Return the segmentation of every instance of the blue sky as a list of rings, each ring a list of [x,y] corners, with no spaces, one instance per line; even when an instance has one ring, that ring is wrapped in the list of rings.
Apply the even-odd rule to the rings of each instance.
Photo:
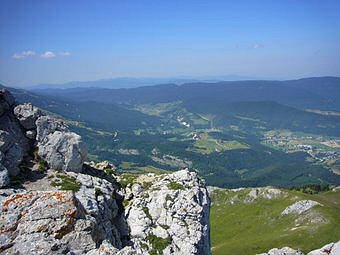
[[[0,8],[0,82],[9,86],[30,85],[40,83],[58,83],[76,80],[91,80],[118,77],[176,77],[180,76],[197,77],[232,75],[273,79],[285,79],[311,76],[340,75],[340,1],[336,0],[204,0],[148,0],[100,1],[60,0],[56,1],[38,0],[2,0]]]

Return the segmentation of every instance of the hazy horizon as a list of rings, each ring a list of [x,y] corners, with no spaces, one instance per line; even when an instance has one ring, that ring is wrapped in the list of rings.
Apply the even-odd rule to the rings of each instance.
[[[0,12],[0,83],[9,86],[24,86],[40,84],[56,84],[74,81],[89,81],[127,77],[134,78],[157,78],[161,79],[183,77],[194,79],[230,76],[247,77],[251,79],[287,80],[307,77],[340,76],[340,2],[335,0],[325,2],[305,0],[301,1],[286,0],[253,2],[244,0],[232,2],[217,0],[207,2],[185,1],[158,2],[145,0],[136,2],[116,1],[84,1],[80,2],[60,1],[20,1],[4,0]]]

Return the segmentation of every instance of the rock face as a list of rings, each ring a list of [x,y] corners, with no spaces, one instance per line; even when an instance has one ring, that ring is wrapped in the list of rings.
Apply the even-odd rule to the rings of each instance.
[[[302,201],[298,201],[284,209],[284,211],[282,211],[281,215],[285,215],[293,213],[297,214],[301,214],[306,211],[307,211],[317,205],[321,205],[317,202],[312,200],[300,200]]]
[[[1,89],[0,92],[0,167],[1,175],[0,187],[8,186],[9,180],[9,176],[16,176],[20,172],[19,165],[23,158],[27,152],[30,146],[30,142],[25,136],[25,131],[16,117],[13,113],[13,108],[15,103],[13,97],[7,90]]]
[[[49,116],[44,116],[38,108],[28,103],[20,105],[15,105],[14,97],[6,90],[1,88],[0,93],[0,188],[9,185],[9,176],[15,176],[19,174],[20,170],[19,166],[25,156],[32,152],[34,147],[38,146],[38,153],[51,167],[66,171],[80,172],[87,155],[86,145],[82,142],[81,137],[74,133],[68,132],[67,128],[62,121],[56,119]]]
[[[169,175],[159,176],[152,175],[141,177],[127,188],[126,198],[129,204],[126,209],[126,219],[131,230],[130,234],[135,248],[143,254],[158,254],[187,254],[210,254],[209,223],[209,214],[210,200],[206,189],[203,182],[199,180],[196,174],[186,170],[182,170]]]

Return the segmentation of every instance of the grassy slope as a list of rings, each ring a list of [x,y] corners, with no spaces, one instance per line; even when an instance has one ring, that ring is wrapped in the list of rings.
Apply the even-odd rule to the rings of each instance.
[[[272,248],[287,246],[307,252],[320,247],[330,242],[340,240],[340,191],[335,192],[331,192],[315,195],[309,195],[296,191],[287,191],[289,195],[285,198],[271,199],[259,199],[247,204],[243,203],[227,204],[226,201],[237,193],[225,190],[214,192],[212,198],[213,203],[211,210],[211,228],[212,246],[213,255],[219,255],[238,254],[247,255],[259,253],[267,251]],[[289,216],[281,217],[280,214],[285,208],[294,202],[303,199],[309,199],[317,201],[325,206],[313,208],[314,212],[320,212],[328,221],[328,223],[318,224],[302,224],[298,229],[292,230],[295,226],[294,220],[297,216]],[[242,196],[249,192],[249,190],[236,192]]]

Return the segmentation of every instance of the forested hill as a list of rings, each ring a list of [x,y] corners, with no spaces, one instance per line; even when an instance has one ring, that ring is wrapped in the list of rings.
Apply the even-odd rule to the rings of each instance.
[[[249,101],[274,101],[286,105],[303,109],[309,109],[307,108],[340,111],[340,77],[317,77],[315,78],[306,78],[297,80],[277,81],[249,80],[251,81],[229,81],[213,83],[188,83],[181,85],[167,84],[127,89],[82,88],[60,89],[44,89],[34,90],[36,93],[55,96],[78,101],[93,101],[107,103],[130,103],[137,104],[169,102],[179,100],[185,101],[194,98],[201,98],[219,100],[223,100],[228,102]]]

